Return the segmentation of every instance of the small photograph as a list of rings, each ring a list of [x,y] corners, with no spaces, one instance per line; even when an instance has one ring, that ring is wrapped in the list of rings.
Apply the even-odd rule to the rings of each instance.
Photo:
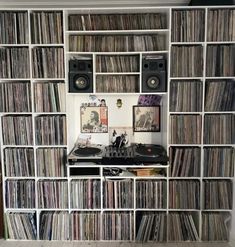
[[[133,131],[136,132],[160,132],[160,106],[133,106]]]
[[[81,133],[107,133],[108,131],[108,108],[106,107],[93,107],[95,106],[90,107],[86,107],[82,106],[80,110],[81,120]]]
[[[128,146],[132,143],[133,131],[132,127],[110,127],[109,129],[109,133],[110,145],[111,145],[115,147],[120,148]]]

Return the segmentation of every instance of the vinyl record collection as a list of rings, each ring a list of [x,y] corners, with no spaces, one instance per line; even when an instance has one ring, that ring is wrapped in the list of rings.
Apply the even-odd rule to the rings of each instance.
[[[235,22],[235,9],[210,9],[208,12],[208,21],[207,36],[207,40],[210,41],[235,41],[235,28],[234,30]]]
[[[30,66],[29,61],[29,49],[25,47],[19,47],[21,48],[15,47],[1,47],[0,50],[0,68],[1,66],[0,74],[0,78],[29,78],[30,76],[29,70]]]
[[[36,220],[35,214],[33,213],[20,213],[10,212],[6,212],[5,216],[6,228],[6,236],[12,239],[29,240],[33,240],[37,239]]]
[[[209,144],[235,144],[235,128],[234,130],[235,122],[235,115],[233,114],[223,114],[219,115],[213,114],[212,114],[205,115],[204,120],[204,143]]]
[[[204,37],[205,15],[205,10],[195,9],[197,10],[174,10],[172,13],[172,27],[171,38],[172,42],[200,42],[204,41]]]
[[[214,81],[207,81],[206,83],[205,104],[205,111],[235,111],[235,82],[231,80],[218,80]]]
[[[101,181],[96,179],[83,179],[79,180],[72,180],[70,186],[70,192],[71,196],[70,205],[71,208],[80,209],[92,209],[101,208]]]
[[[204,208],[207,209],[232,209],[232,196],[233,190],[232,185],[233,187],[231,180],[225,180],[221,181],[215,180],[204,180]]]
[[[5,191],[6,207],[9,208],[27,208],[25,209],[35,208],[35,184],[34,180],[6,180],[5,183]]]
[[[71,8],[41,9],[27,8],[0,10],[0,149],[3,179],[4,218],[6,238],[24,240],[51,240],[106,241],[109,245],[111,241],[163,242],[180,241],[227,241],[232,236],[234,209],[233,201],[235,153],[235,99],[235,58],[235,8],[223,6],[193,7],[165,7],[123,8]],[[157,141],[169,149],[170,160],[159,164],[155,161],[148,166],[136,167],[139,159],[154,159],[158,157],[138,153],[133,167],[120,165],[100,164],[102,154],[98,153],[91,161],[99,164],[90,165],[91,157],[83,156],[72,164],[68,162],[67,155],[76,134],[81,132],[79,116],[75,105],[64,105],[74,100],[86,104],[83,100],[91,93],[89,100],[94,100],[92,94],[97,94],[109,104],[121,98],[121,94],[129,93],[127,102],[123,99],[123,106],[132,105],[132,97],[139,97],[146,89],[147,95],[141,95],[144,99],[161,98],[162,132],[135,134],[138,139],[149,141],[150,146]],[[75,87],[81,71],[89,78],[87,91],[65,94],[71,84]],[[167,89],[162,92],[145,88],[149,74],[157,77],[160,73],[160,84]],[[91,134],[92,139],[101,138],[109,134]],[[116,152],[112,160],[119,161],[120,152]],[[67,139],[67,123],[70,128],[71,122],[76,129],[69,128]],[[125,154],[122,160],[127,156],[127,161],[132,163],[132,158]],[[112,168],[119,173],[111,172]],[[147,67],[152,63],[153,68]]]
[[[81,30],[85,31],[90,30],[124,30],[159,29],[167,29],[167,21],[166,14],[162,13],[138,13],[134,14],[108,14],[110,15],[104,14],[70,14],[68,17],[68,30]]]
[[[171,77],[202,77],[203,73],[203,47],[199,45],[176,46],[174,44],[171,49]]]
[[[166,199],[164,195],[166,194],[166,181],[152,180],[137,180],[136,183],[136,208],[149,208],[154,209],[158,208],[158,209],[162,208],[166,208]]]
[[[233,177],[234,175],[235,155],[235,149],[231,147],[206,147],[208,148],[204,148],[204,177]]]
[[[32,49],[32,62],[34,66],[33,67],[33,77],[36,78],[64,78],[64,52],[63,48],[57,47],[36,47]]]
[[[173,144],[200,144],[201,142],[201,122],[202,120],[200,115],[171,115],[170,118],[170,128],[171,132],[170,141]]]
[[[5,164],[4,162],[5,168],[5,176],[10,177],[26,177],[35,176],[34,163],[34,152],[33,148],[5,148],[3,152],[4,152],[4,158]]]
[[[139,92],[139,76],[125,75],[98,75],[96,78],[96,92],[99,93],[125,93],[132,93]]]
[[[70,235],[69,228],[70,230],[69,219],[69,213],[67,212],[42,212],[40,216],[40,224],[44,226],[45,227],[40,228],[40,233],[39,233],[41,241],[42,240],[68,240],[70,239]]]
[[[0,44],[27,44],[28,42],[28,36],[29,32],[28,27],[28,15],[27,11],[19,11],[15,12],[11,11],[0,11]]]
[[[231,219],[231,215],[229,213],[223,212],[206,212],[202,214],[202,240],[205,241],[228,241],[229,239],[229,231]]]
[[[74,52],[118,52],[151,51],[160,51],[166,49],[166,39],[165,35],[157,34],[159,35],[110,35],[104,34],[106,35],[69,35],[69,51]]]
[[[200,184],[199,180],[170,180],[169,183],[169,207],[175,209],[199,209],[200,205]]]
[[[171,172],[171,176],[174,177],[200,177],[200,168],[201,156],[201,152],[200,148],[194,147],[189,148],[181,147],[170,147],[169,153]]]
[[[170,86],[170,111],[173,112],[200,112],[202,109],[202,82],[200,81],[194,81],[188,80],[190,81],[171,81]]]
[[[73,212],[70,214],[71,230],[71,240],[100,240],[100,232],[101,216],[99,212]]]
[[[49,12],[41,11],[36,11],[31,13],[31,42],[34,44],[59,44],[63,43],[63,23],[62,12],[60,11],[56,12],[56,11]]]
[[[212,77],[225,76],[223,77],[230,76],[235,76],[235,62],[234,58],[235,52],[235,45],[208,45],[207,48],[207,53],[206,58],[207,56],[206,63],[206,74],[208,77]]]
[[[171,212],[168,217],[169,221],[168,222],[169,227],[168,230],[168,235],[169,241],[198,241],[199,239],[199,232],[197,228],[196,220],[192,213]]]
[[[38,194],[39,199],[38,202],[39,208],[60,208],[65,209],[63,208],[68,208],[68,187],[67,189],[68,184],[66,180],[51,180],[53,181],[47,180],[39,180],[37,184]]]
[[[133,240],[134,235],[133,228],[133,212],[130,212],[126,211],[124,212],[104,212],[102,221],[103,227],[102,225],[103,233],[102,238],[105,240]]]
[[[133,208],[134,199],[133,196],[133,180],[125,179],[127,180],[108,180],[104,181],[103,186],[103,207],[106,208]]]
[[[23,82],[17,81],[19,82],[6,82],[0,83],[0,112],[30,112],[31,110],[31,87],[30,82]]]
[[[2,117],[2,128],[4,129],[3,136],[3,144],[6,145],[32,145],[33,143],[33,135],[32,122],[32,118],[31,116],[23,115],[11,116],[13,115],[6,115]]]
[[[37,172],[38,176],[43,177],[64,177],[66,173],[66,168],[65,164],[66,164],[67,153],[65,148],[38,148],[36,151],[36,156]]]
[[[147,242],[152,241],[157,242],[161,242],[166,241],[167,227],[167,218],[165,213],[157,212],[145,212],[143,213],[139,213],[139,215],[137,215],[137,226],[136,241]]]
[[[38,82],[34,84],[34,103],[35,111],[38,112],[65,112],[65,83],[61,82]]]
[[[66,127],[66,117],[63,115],[52,115],[54,116],[48,115],[44,115],[40,116],[37,116],[35,119],[36,137],[36,143],[39,145],[66,145],[67,138]]]
[[[113,56],[109,55],[110,56],[104,55],[106,56],[98,55],[96,57],[96,72],[139,72],[139,56],[135,56],[127,55],[129,56],[123,55],[124,56],[117,55]]]

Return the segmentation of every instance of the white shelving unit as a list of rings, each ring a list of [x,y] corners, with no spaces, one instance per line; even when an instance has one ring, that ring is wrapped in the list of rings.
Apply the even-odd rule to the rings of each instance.
[[[215,148],[219,150],[231,149],[235,157],[235,143],[205,143],[205,117],[209,115],[223,116],[229,114],[234,117],[235,113],[234,109],[230,110],[205,111],[207,83],[211,81],[223,80],[235,82],[235,75],[207,76],[206,70],[207,66],[208,46],[213,45],[227,45],[235,48],[235,40],[211,41],[207,39],[208,29],[211,28],[208,17],[211,11],[225,9],[235,11],[233,6],[219,6],[215,7],[184,7],[88,8],[61,8],[49,9],[45,8],[9,9],[0,9],[0,17],[3,12],[25,12],[27,17],[28,30],[25,30],[28,41],[21,44],[0,44],[0,48],[26,48],[29,55],[29,76],[25,78],[0,78],[0,84],[16,82],[30,82],[30,94],[31,110],[21,112],[0,111],[0,142],[3,183],[4,211],[9,239],[32,239],[94,241],[164,241],[224,241],[229,239],[232,212],[234,205],[227,208],[205,208],[205,199],[216,194],[212,192],[206,195],[205,182],[217,182],[232,185],[222,189],[230,195],[229,188],[234,189],[234,164],[231,165],[231,176],[210,176],[204,174],[206,151]],[[88,100],[90,93],[78,94],[69,92],[69,59],[80,56],[92,58],[93,64],[93,94],[107,99],[108,108],[117,116],[109,118],[109,125],[114,127],[124,123],[129,126],[132,121],[131,116],[132,106],[141,94],[157,94],[162,96],[161,116],[162,120],[162,129],[160,133],[136,133],[135,137],[138,142],[150,142],[160,144],[167,148],[173,159],[176,151],[183,152],[190,150],[189,156],[197,156],[192,150],[198,150],[200,154],[198,173],[193,176],[188,174],[172,176],[171,170],[175,163],[164,166],[154,164],[146,167],[162,170],[164,175],[158,176],[103,176],[104,168],[116,168],[117,165],[66,164],[66,159],[61,159],[60,169],[64,168],[64,174],[56,170],[57,166],[51,169],[61,174],[48,176],[39,173],[38,161],[44,162],[44,169],[50,166],[53,154],[48,152],[55,150],[54,156],[62,157],[69,153],[80,131],[79,127],[80,123],[79,106]],[[136,14],[138,13],[157,13],[166,15],[166,26],[161,29],[125,30],[69,30],[69,14],[96,14]],[[90,50],[84,51],[74,51],[70,48],[69,39],[72,35],[93,36],[100,35],[105,36],[164,35],[164,49],[156,50],[105,51]],[[142,89],[142,58],[149,55],[162,55],[167,61],[167,74],[168,92],[144,93]],[[34,72],[33,52],[34,48],[54,48],[63,50],[63,60],[64,74],[58,78],[34,78]],[[65,94],[66,110],[60,111],[36,111],[34,89],[36,83],[65,83]],[[187,111],[172,110],[171,94],[173,90],[171,86],[173,82],[192,82],[200,82],[201,108]],[[5,144],[4,137],[3,120],[5,116],[28,116],[32,119],[33,142],[26,145]],[[172,76],[172,66],[180,63],[171,52],[173,47],[190,47],[192,46],[201,47],[202,57],[202,70],[200,74]],[[37,117],[46,117],[54,122],[53,116],[65,116],[67,141],[63,143],[37,143],[37,132]],[[201,134],[199,143],[172,142],[171,136],[175,130],[171,125],[171,117],[190,117],[191,115],[200,117],[200,126]],[[5,168],[7,164],[5,153],[6,149],[17,150],[33,150],[32,156],[34,171],[28,176],[8,175]],[[46,26],[47,14],[52,18],[55,13],[61,13],[61,21],[57,20],[58,27],[62,30],[61,41],[53,43],[32,42],[32,29],[35,33],[37,29],[32,26],[32,13],[37,13],[44,20],[39,24],[43,36],[48,28],[57,28],[53,25]],[[96,69],[98,56],[136,56],[138,61],[137,71],[117,72],[100,71]],[[138,89],[134,92],[116,92],[97,90],[97,78],[107,76],[130,76],[137,76],[136,82]],[[138,184],[145,180],[145,186],[152,182],[161,184],[164,188],[160,199],[164,205],[160,207],[138,207],[137,202],[138,194]],[[123,188],[123,193],[133,197],[129,207],[106,207],[111,193],[105,196],[105,185],[112,180],[116,186],[129,181],[131,189],[127,193]],[[84,188],[82,200],[99,198],[98,207],[75,207],[71,204],[78,191],[72,191],[73,182],[81,183],[99,181],[98,192],[91,197],[88,185],[77,187]],[[7,199],[10,195],[5,185],[8,181],[12,184],[13,190],[20,190],[19,196],[27,194],[28,198],[35,197],[33,208],[18,208],[16,200],[15,207],[7,207]],[[202,28],[203,38],[194,40],[174,40],[174,27],[180,28],[177,32],[184,32],[184,25],[192,24],[192,19],[198,27]],[[199,193],[197,207],[183,207],[179,205],[175,207],[169,204],[178,196],[190,194],[187,189],[198,183],[198,188],[192,191]],[[216,225],[223,225],[224,222],[228,223],[223,230],[228,234],[214,239],[205,235],[207,227],[212,227],[208,217],[212,217]],[[56,199],[64,195],[66,199],[67,206],[58,206],[59,202],[55,202],[56,207],[40,206],[41,199],[45,199],[49,192],[50,197]],[[197,22],[201,18],[195,17],[179,18],[177,23],[174,19],[174,13],[180,11],[190,13],[201,10],[205,19],[201,26]],[[161,234],[156,238],[144,232],[143,228],[153,231],[146,226],[153,224],[156,228],[157,222],[161,222],[159,226]],[[173,235],[172,227],[186,227],[192,236]],[[31,181],[35,187],[34,192],[28,193],[27,189],[22,188],[16,182]],[[108,142],[108,134],[91,134],[93,138],[106,146]],[[123,98],[125,111],[117,111],[114,104],[118,98]],[[24,225],[24,221],[32,228],[16,233],[13,226]],[[171,182],[186,185],[180,193],[171,188]],[[79,174],[80,168],[85,169],[94,169],[98,173],[94,175]],[[124,226],[115,232],[109,232],[110,228],[114,229],[115,221]],[[131,169],[136,168],[141,169],[147,166],[120,166],[120,168]],[[51,134],[46,125],[42,127],[47,135]],[[118,200],[120,195],[115,195],[117,187],[111,200]],[[38,151],[42,149],[46,152],[40,157]],[[124,206],[128,197],[124,197],[119,200],[123,200]],[[47,68],[49,71],[55,67],[49,64]],[[40,183],[44,184],[43,191],[40,191]],[[142,227],[142,235],[137,232]],[[71,222],[73,231],[69,232]],[[188,63],[188,70],[193,69]],[[13,191],[12,199],[17,193]],[[64,185],[60,185],[59,181],[63,181]],[[183,100],[183,105],[189,103]],[[79,231],[76,224],[81,226]],[[42,231],[41,225],[46,226]],[[230,162],[235,162],[233,157]]]

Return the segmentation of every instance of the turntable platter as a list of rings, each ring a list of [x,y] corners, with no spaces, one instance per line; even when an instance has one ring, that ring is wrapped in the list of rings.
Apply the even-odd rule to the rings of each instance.
[[[156,145],[137,145],[136,150],[135,150],[138,155],[152,157],[158,157],[162,155],[164,155],[164,148],[163,150],[162,146]]]
[[[74,155],[81,156],[92,156],[97,155],[101,153],[101,149],[94,147],[80,147],[78,148],[73,151]]]

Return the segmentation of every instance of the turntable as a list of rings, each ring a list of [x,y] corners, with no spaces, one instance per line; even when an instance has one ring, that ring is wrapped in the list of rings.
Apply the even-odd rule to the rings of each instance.
[[[147,163],[154,163],[167,164],[167,163],[169,159],[167,156],[166,150],[160,145],[150,144],[137,144],[135,147],[135,154],[134,161],[138,163],[141,162],[146,164]]]
[[[86,161],[90,159],[91,160],[95,162],[96,160],[99,161],[102,159],[103,155],[104,146],[102,145],[76,145],[73,149],[68,156],[68,160],[71,161]]]
[[[71,162],[80,162],[84,161],[87,162],[91,161],[95,163],[106,165],[128,165],[157,164],[166,165],[169,160],[167,156],[166,151],[163,147],[159,145],[149,144],[133,144],[127,147],[123,147],[119,148],[111,146],[95,145],[76,145],[68,156],[68,160]]]

